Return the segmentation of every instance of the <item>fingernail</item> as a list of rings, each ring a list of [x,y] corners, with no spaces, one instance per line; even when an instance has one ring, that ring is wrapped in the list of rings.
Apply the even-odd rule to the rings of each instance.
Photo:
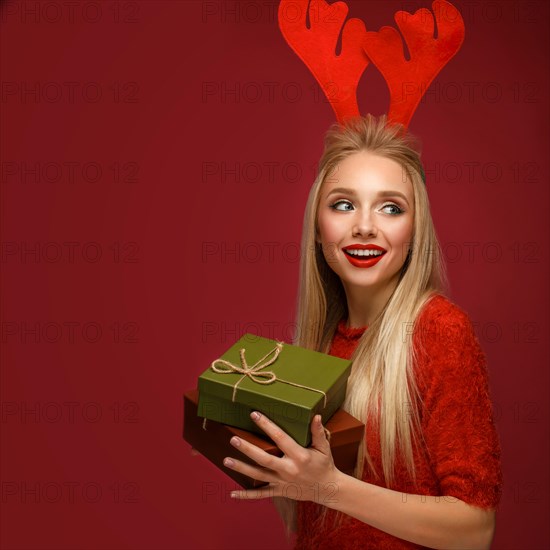
[[[224,465],[227,467],[233,467],[234,465],[234,461],[230,458],[225,458],[224,461]]]
[[[319,426],[322,426],[322,419],[321,415],[316,415],[316,421]]]
[[[241,445],[241,442],[239,438],[237,437],[232,437],[230,441],[230,442],[233,446],[238,447]]]
[[[238,497],[238,493],[234,492],[233,491],[230,495],[231,498],[236,498]]]
[[[251,413],[251,418],[256,421],[258,421],[260,418],[260,414],[257,412],[255,411]]]

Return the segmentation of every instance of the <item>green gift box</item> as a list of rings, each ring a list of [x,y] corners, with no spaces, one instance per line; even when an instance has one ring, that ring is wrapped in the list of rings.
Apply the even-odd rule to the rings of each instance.
[[[320,413],[325,424],[344,401],[347,383],[351,370],[351,361],[250,334],[246,334],[208,368],[198,379],[199,398],[198,416],[261,434],[265,433],[250,419],[250,413],[255,410],[264,414],[305,448],[311,443],[310,425],[314,416]]]

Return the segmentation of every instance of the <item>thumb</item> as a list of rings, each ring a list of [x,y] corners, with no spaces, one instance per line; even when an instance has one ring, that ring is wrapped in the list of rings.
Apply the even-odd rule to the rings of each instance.
[[[327,431],[322,424],[321,415],[315,415],[313,419],[311,424],[312,442],[312,446],[325,454],[331,454],[330,446],[329,441],[327,437]]]

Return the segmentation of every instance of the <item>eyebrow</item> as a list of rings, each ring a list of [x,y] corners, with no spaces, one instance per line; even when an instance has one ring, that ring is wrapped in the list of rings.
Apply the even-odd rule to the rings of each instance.
[[[396,196],[402,198],[408,205],[409,203],[405,195],[398,191],[386,190],[388,191],[381,191],[377,193],[377,197],[391,197]],[[356,196],[355,190],[349,188],[340,187],[332,189],[327,195],[327,198],[333,194],[346,194]]]

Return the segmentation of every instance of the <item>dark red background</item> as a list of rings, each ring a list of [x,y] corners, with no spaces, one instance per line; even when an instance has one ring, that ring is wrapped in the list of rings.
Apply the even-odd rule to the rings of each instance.
[[[201,457],[192,457],[181,437],[182,391],[194,386],[197,376],[240,334],[247,331],[288,339],[291,335],[297,284],[296,252],[305,200],[322,147],[322,135],[335,118],[307,69],[284,42],[273,16],[277,2],[145,1],[135,2],[83,2],[70,9],[65,2],[2,3],[1,55],[2,251],[2,486],[1,547],[7,549],[75,549],[286,548],[282,528],[269,503],[231,502],[226,494],[234,485]],[[548,540],[548,8],[547,1],[457,2],[467,24],[464,47],[439,76],[413,118],[411,129],[422,138],[434,218],[447,256],[453,299],[471,315],[489,362],[491,388],[502,446],[505,482],[494,549],[544,548]],[[426,2],[349,1],[351,16],[361,17],[370,30],[392,23],[394,11],[430,5]],[[371,66],[359,84],[361,112],[383,113],[388,99],[383,80]],[[238,92],[224,96],[224,87]]]

